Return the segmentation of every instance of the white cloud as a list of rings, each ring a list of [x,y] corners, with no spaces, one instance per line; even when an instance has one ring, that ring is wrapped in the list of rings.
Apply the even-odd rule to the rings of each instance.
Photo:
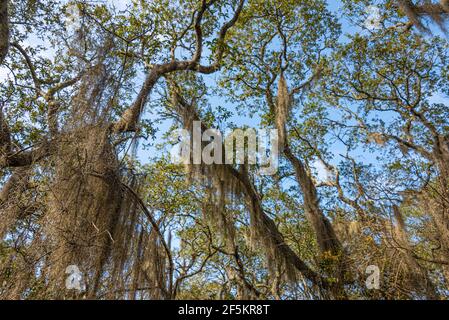
[[[326,182],[331,180],[333,175],[332,172],[327,169],[325,165],[321,160],[317,159],[311,165],[316,177],[319,183],[320,182]]]
[[[0,69],[0,82],[2,82],[6,81],[9,77],[11,73],[9,69],[5,67],[1,66]]]

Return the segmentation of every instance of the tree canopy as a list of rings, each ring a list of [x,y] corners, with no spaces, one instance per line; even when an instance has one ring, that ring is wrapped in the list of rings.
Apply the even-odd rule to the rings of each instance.
[[[449,56],[446,25],[449,1],[391,0],[368,1],[282,0],[153,0],[103,1],[44,0],[0,1],[0,299],[446,299],[449,295]],[[188,145],[189,154],[197,148],[215,146],[209,157],[215,159],[228,146],[217,132],[250,128],[278,133],[266,153],[276,166],[276,171],[261,175],[263,165],[237,161],[208,163],[188,158],[183,164],[173,160],[179,140],[173,133],[183,128],[193,141],[198,130],[201,140]],[[74,266],[80,273],[79,288],[67,286]],[[242,140],[244,158],[251,158],[251,138]],[[370,283],[372,270],[378,271],[378,284]],[[369,6],[377,8],[375,17],[370,13]]]

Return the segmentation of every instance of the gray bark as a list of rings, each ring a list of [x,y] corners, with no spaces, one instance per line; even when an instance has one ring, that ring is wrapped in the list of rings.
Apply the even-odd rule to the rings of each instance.
[[[8,4],[8,0],[0,0],[0,65],[4,60],[7,55],[9,47],[9,33],[10,35],[9,27]]]

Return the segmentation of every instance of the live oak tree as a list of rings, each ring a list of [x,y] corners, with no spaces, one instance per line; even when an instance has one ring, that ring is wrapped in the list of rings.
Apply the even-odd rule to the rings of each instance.
[[[385,299],[446,298],[449,284],[449,232],[448,228],[449,165],[447,41],[436,34],[445,30],[448,2],[380,0],[381,28],[365,28],[368,1],[341,1],[345,20],[355,26],[350,35],[342,31],[337,14],[324,0],[247,0],[129,1],[124,11],[105,4],[76,1],[0,1],[0,60],[3,75],[0,87],[0,218],[0,297],[11,299],[61,298],[76,299],[341,299],[378,298]],[[166,152],[171,145],[170,133],[176,126],[191,130],[195,121],[202,121],[201,130],[242,126],[231,121],[239,116],[253,117],[261,128],[279,130],[280,169],[274,176],[260,176],[257,167],[243,164],[173,165]],[[81,291],[66,289],[66,267],[76,264],[83,273]],[[369,290],[365,284],[367,267],[374,265],[381,270],[381,289]]]
[[[129,277],[130,265],[135,264],[138,271],[142,268],[139,256],[152,256],[153,262],[148,268],[158,268],[153,273],[145,271],[146,281],[160,288],[162,297],[172,298],[174,264],[167,241],[158,224],[134,190],[138,189],[138,181],[119,158],[119,154],[129,141],[135,142],[137,136],[145,133],[145,127],[138,126],[141,114],[153,88],[162,76],[177,71],[212,73],[218,70],[226,49],[225,40],[228,32],[237,21],[244,4],[243,0],[230,3],[202,2],[182,2],[175,9],[175,4],[134,2],[123,15],[109,10],[105,5],[91,6],[80,3],[68,3],[77,9],[82,23],[71,34],[58,13],[68,8],[53,2],[52,11],[43,19],[36,21],[35,36],[57,47],[52,61],[38,54],[37,48],[25,48],[22,43],[27,27],[8,28],[7,22],[19,16],[5,12],[5,42],[13,43],[16,50],[7,62],[14,78],[3,87],[4,100],[2,110],[2,169],[9,170],[2,193],[2,205],[5,209],[4,235],[12,231],[23,249],[29,251],[24,262],[13,253],[5,260],[4,271],[14,289],[5,291],[5,297],[18,298],[31,287],[43,286],[47,289],[38,292],[45,297],[60,297],[66,294],[59,285],[67,265],[78,264],[88,276],[86,293],[87,297],[98,297],[107,288],[109,296],[117,295],[111,287],[119,283],[116,279]],[[123,93],[133,85],[139,73],[143,73],[144,80],[135,98]],[[131,261],[124,258],[133,250],[132,241],[137,241],[137,249],[143,242],[146,251]],[[134,216],[142,210],[145,214],[152,228],[142,225]],[[37,216],[41,218],[31,229],[17,225]],[[185,48],[191,55],[186,58],[176,55],[177,48]],[[36,6],[45,7],[46,3],[28,2],[26,9]],[[36,202],[29,205],[20,201],[25,195],[29,199],[35,198]],[[29,120],[26,124],[13,118],[24,114]],[[210,58],[205,65],[203,55],[207,49]],[[23,242],[31,235],[34,241],[25,246]],[[10,9],[20,7],[10,3]]]

